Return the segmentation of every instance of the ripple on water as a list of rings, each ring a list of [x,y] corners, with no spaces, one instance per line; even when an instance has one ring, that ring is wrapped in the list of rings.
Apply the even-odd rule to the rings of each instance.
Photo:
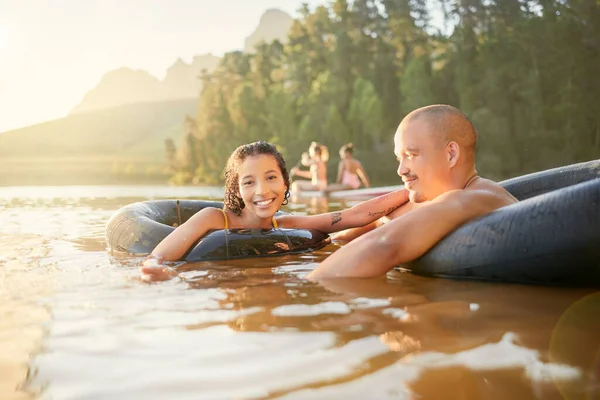
[[[41,236],[33,235],[3,235],[0,238],[0,317],[0,377],[0,399],[19,399],[30,398],[29,394],[18,389],[27,376],[31,354],[35,354],[41,348],[46,323],[50,317],[49,310],[45,307],[43,300],[55,291],[51,275],[40,269],[40,262],[49,252],[48,243]]]
[[[339,398],[351,399],[426,398],[518,398],[563,399],[556,382],[567,381],[571,384],[560,386],[565,398],[593,393],[594,372],[590,367],[590,355],[600,350],[600,331],[592,301],[578,302],[591,291],[486,284],[422,278],[406,274],[392,274],[389,279],[364,280],[360,279],[312,283],[302,278],[340,244],[334,244],[311,254],[234,262],[188,264],[180,267],[183,279],[148,285],[137,280],[140,258],[115,259],[104,248],[104,225],[112,213],[123,205],[159,194],[183,198],[184,189],[94,189],[51,189],[40,195],[22,193],[11,197],[0,188],[0,310],[8,317],[0,319],[0,375],[9,380],[5,387],[0,385],[0,399],[27,395],[23,392],[15,394],[14,387],[24,381],[28,366],[32,372],[26,387],[33,392],[42,390],[44,398],[67,399],[97,398],[192,399],[267,398],[308,399]],[[314,203],[294,205],[296,213],[311,213]],[[329,210],[341,206],[329,203]]]

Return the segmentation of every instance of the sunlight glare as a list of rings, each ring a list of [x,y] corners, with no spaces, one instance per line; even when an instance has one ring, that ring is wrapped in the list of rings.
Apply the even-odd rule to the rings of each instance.
[[[14,41],[15,33],[15,29],[9,24],[4,21],[0,21],[0,51],[7,50],[13,45]]]

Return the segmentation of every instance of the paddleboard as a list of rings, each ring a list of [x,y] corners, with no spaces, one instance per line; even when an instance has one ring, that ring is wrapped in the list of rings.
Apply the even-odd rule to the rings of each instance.
[[[308,191],[292,192],[292,197],[308,198],[309,197],[326,197],[334,199],[362,198],[369,197],[375,197],[395,191],[405,187],[402,185],[393,185],[391,186],[382,186],[349,190],[342,190],[325,193],[321,191]]]

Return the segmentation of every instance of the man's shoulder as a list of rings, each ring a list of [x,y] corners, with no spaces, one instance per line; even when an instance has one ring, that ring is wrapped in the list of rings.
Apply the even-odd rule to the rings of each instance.
[[[517,199],[515,198],[499,184],[489,179],[480,178],[467,188],[449,191],[437,197],[433,202],[434,203],[456,202],[459,206],[463,207],[478,206],[484,204],[493,209],[516,203]]]
[[[471,191],[486,192],[491,193],[504,199],[509,203],[517,202],[517,199],[514,197],[504,188],[498,183],[492,180],[480,177],[471,185],[464,191]]]
[[[478,177],[477,179],[473,181],[471,185],[470,185],[464,190],[476,189],[474,190],[480,189],[478,190],[487,189],[499,189],[504,190],[501,185],[494,181],[493,180],[481,177]]]
[[[433,204],[446,203],[456,203],[456,207],[468,207],[472,205],[479,205],[484,204],[491,209],[497,208],[517,202],[515,198],[499,184],[492,180],[484,178],[479,178],[465,189],[458,189],[449,191],[442,194],[432,200],[419,203],[408,202],[381,219],[384,224],[390,220],[395,219],[419,208],[426,207]]]

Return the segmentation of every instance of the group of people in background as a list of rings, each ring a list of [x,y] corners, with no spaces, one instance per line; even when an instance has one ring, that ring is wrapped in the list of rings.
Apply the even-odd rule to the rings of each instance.
[[[337,176],[336,183],[332,184],[328,184],[327,177],[327,163],[329,159],[329,153],[326,146],[316,142],[312,142],[307,152],[303,152],[300,162],[290,170],[290,177],[299,177],[307,179],[292,180],[291,191],[297,193],[304,191],[319,191],[327,193],[332,191],[358,189],[361,185],[361,181],[366,188],[370,187],[370,183],[366,173],[360,161],[354,158],[354,147],[352,143],[344,144],[339,151],[340,159]],[[307,170],[300,170],[299,164],[310,168]]]

